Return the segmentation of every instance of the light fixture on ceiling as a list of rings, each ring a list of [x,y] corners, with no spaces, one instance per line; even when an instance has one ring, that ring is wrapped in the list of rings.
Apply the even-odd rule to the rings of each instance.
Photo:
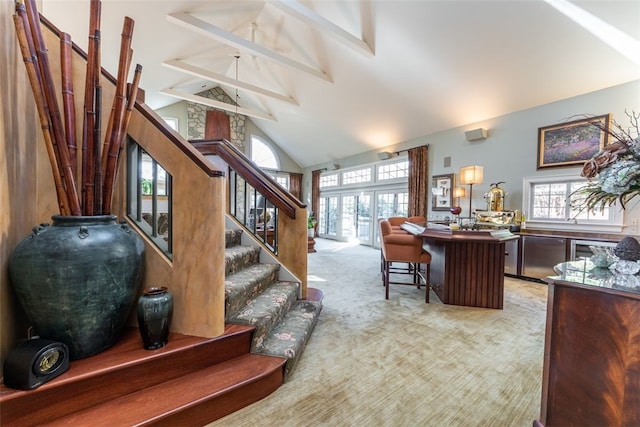
[[[475,184],[483,184],[483,167],[481,166],[474,165],[460,168],[460,183],[465,185],[469,185],[469,217],[471,220],[472,214],[472,186]]]
[[[235,137],[236,141],[235,142],[241,145],[243,141],[240,141],[240,122],[238,114],[239,102],[239,93],[237,84],[239,80],[239,65],[240,53],[238,52],[234,54],[235,62],[235,79],[236,83],[235,90],[235,110],[234,123]]]
[[[236,84],[239,80],[239,61],[240,55],[241,54],[237,53],[234,55],[235,61],[235,76]],[[236,126],[237,124],[238,107],[239,101],[239,95],[237,86],[236,85],[235,92],[235,106],[236,122]]]

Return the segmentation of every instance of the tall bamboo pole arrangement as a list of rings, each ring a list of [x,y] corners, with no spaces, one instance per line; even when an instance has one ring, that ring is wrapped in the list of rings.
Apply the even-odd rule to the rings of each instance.
[[[51,166],[61,215],[102,215],[111,213],[111,201],[118,170],[120,157],[132,110],[136,100],[142,67],[137,64],[132,84],[127,84],[127,77],[133,54],[131,47],[134,23],[131,18],[125,16],[122,33],[115,95],[103,143],[101,145],[102,131],[101,115],[102,107],[100,28],[101,0],[90,0],[89,44],[87,58],[82,126],[82,139],[80,155],[81,171],[77,172],[78,154],[76,135],[75,98],[73,89],[72,58],[72,41],[68,34],[62,33],[60,43],[61,78],[63,118],[60,110],[35,0],[17,1],[14,23],[18,40],[35,101]]]

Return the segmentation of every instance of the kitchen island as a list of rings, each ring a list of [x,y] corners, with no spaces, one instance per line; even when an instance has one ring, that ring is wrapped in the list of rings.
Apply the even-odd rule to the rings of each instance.
[[[445,304],[499,309],[503,309],[504,286],[505,242],[520,238],[506,229],[494,230],[451,230],[445,226],[427,223],[426,227],[413,224],[403,224],[402,229],[423,239],[423,248],[431,254],[430,275],[432,288],[440,300]]]

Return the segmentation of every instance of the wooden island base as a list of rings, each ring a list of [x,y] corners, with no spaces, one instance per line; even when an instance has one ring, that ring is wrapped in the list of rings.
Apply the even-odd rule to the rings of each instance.
[[[431,285],[438,298],[445,304],[498,309],[503,309],[504,286],[505,242],[520,238],[507,230],[453,231],[441,226],[414,227],[410,225],[403,229],[423,238],[423,248],[432,255],[431,268]]]

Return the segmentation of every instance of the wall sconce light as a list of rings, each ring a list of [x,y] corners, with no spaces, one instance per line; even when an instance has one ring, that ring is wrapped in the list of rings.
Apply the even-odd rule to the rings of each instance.
[[[383,152],[377,153],[379,160],[386,160],[395,157],[397,153],[385,152],[387,151]]]
[[[469,217],[471,220],[472,210],[472,186],[475,184],[483,184],[483,166],[472,165],[474,166],[468,166],[460,168],[460,183],[463,184],[469,185]]]
[[[471,141],[482,140],[486,139],[488,135],[488,131],[486,129],[482,128],[478,128],[476,129],[470,130],[465,132],[465,136],[467,140],[471,142]]]

